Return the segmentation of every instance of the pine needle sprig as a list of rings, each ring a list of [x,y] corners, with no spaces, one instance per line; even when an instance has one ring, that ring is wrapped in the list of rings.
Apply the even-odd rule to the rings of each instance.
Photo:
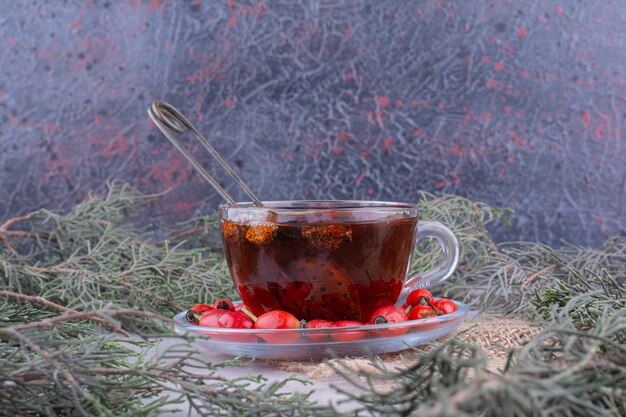
[[[5,298],[2,311],[6,318],[0,324],[0,409],[12,415],[60,416],[65,415],[139,416],[177,409],[177,404],[188,404],[201,416],[234,415],[263,415],[267,412],[288,413],[294,407],[304,411],[302,415],[310,415],[312,410],[324,410],[308,401],[306,394],[289,394],[285,387],[289,383],[307,383],[291,378],[274,383],[259,375],[229,379],[219,374],[224,366],[244,366],[249,362],[238,360],[214,364],[199,360],[192,344],[193,338],[171,334],[163,327],[160,336],[181,339],[178,344],[160,352],[158,341],[116,336],[84,320],[85,316],[106,318],[110,322],[122,322],[120,315],[137,320],[142,317],[151,320],[163,321],[158,316],[135,310],[91,310],[76,314],[51,315],[40,305],[29,307],[28,316],[32,321],[22,324],[24,309],[16,305],[13,298]]]
[[[491,238],[486,227],[495,222],[508,222],[513,210],[492,208],[483,203],[473,202],[463,197],[448,195],[437,197],[421,191],[419,202],[420,219],[438,221],[449,227],[455,234],[460,243],[460,257],[456,277],[467,274],[499,252],[497,245]],[[409,275],[414,275],[434,266],[441,255],[441,251],[438,246],[432,247],[426,240],[415,251]]]
[[[626,238],[615,238],[606,242],[604,247],[598,250],[568,246],[558,249],[551,248],[540,243],[528,242],[502,243],[498,245],[499,252],[494,252],[489,256],[476,261],[463,270],[457,271],[446,283],[446,294],[456,298],[464,299],[473,307],[491,312],[529,317],[530,312],[528,305],[535,292],[551,285],[558,280],[568,283],[580,281],[580,271],[585,271],[589,274],[600,274],[622,284],[626,279]]]
[[[531,303],[535,308],[535,313],[545,319],[549,317],[555,308],[560,309],[569,305],[568,310],[574,323],[578,329],[588,329],[594,326],[599,315],[607,309],[626,309],[626,279],[622,278],[617,279],[604,270],[601,275],[591,271],[568,270],[568,274],[571,278],[569,282],[558,277],[547,287],[535,290],[531,298]]]
[[[18,236],[12,237],[11,251],[0,253],[0,283],[3,287],[28,294],[41,295],[52,301],[67,305],[91,305],[94,309],[111,302],[122,307],[132,307],[170,316],[197,302],[223,297],[232,297],[234,293],[223,255],[205,247],[182,248],[180,243],[173,245],[166,241],[159,245],[155,244],[150,233],[134,226],[132,216],[150,199],[139,194],[125,184],[113,182],[104,198],[92,195],[65,215],[41,210],[28,215],[28,227],[23,228]]]
[[[501,374],[488,371],[485,366],[484,353],[477,347],[454,338],[432,348],[423,355],[416,364],[405,369],[391,370],[380,367],[375,374],[365,372],[361,374],[368,382],[359,384],[357,395],[351,389],[341,391],[371,415],[384,416],[533,416],[545,417],[554,416],[588,415],[617,417],[623,415],[626,410],[626,348],[624,336],[626,332],[626,310],[603,310],[594,327],[587,332],[579,331],[569,319],[571,312],[569,308],[555,313],[547,327],[519,351],[512,351],[507,369]],[[376,390],[375,386],[384,386],[385,390]]]

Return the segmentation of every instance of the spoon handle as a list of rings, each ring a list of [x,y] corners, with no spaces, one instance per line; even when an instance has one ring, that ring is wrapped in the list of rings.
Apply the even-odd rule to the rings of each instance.
[[[236,205],[235,199],[218,183],[182,145],[178,139],[174,136],[174,133],[182,134],[187,130],[191,131],[195,137],[203,146],[233,179],[252,201],[257,206],[262,206],[260,199],[255,195],[247,185],[224,159],[202,135],[184,115],[173,106],[165,102],[155,100],[148,110],[149,116],[163,134],[175,147],[191,164],[207,182],[209,182],[214,188],[229,204]]]

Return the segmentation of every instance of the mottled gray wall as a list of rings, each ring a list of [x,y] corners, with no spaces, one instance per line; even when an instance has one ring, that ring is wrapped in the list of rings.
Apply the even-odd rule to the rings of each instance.
[[[626,110],[626,3],[619,1],[329,1],[296,3],[291,1],[87,1],[81,2],[0,0],[0,139],[2,144],[0,180],[0,214],[4,219],[42,206],[66,207],[109,178],[123,178],[150,192],[174,186],[174,191],[152,208],[156,222],[170,223],[185,218],[197,210],[213,211],[220,200],[147,120],[146,109],[153,99],[166,99],[185,112],[265,199],[339,198],[415,200],[420,189],[436,193],[456,193],[496,205],[512,206],[519,212],[512,227],[497,229],[499,239],[532,239],[555,244],[562,239],[581,244],[599,245],[607,236],[624,234],[626,227],[626,140],[623,123]]]

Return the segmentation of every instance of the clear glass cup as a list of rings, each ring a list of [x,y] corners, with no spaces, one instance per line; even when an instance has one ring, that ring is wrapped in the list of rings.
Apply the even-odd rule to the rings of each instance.
[[[459,253],[458,243],[452,232],[441,223],[430,221],[419,221],[417,204],[373,201],[333,201],[270,201],[261,206],[245,203],[220,206],[222,240],[231,276],[245,304],[257,315],[276,309],[288,311],[300,319],[353,320],[367,322],[375,309],[403,301],[411,290],[418,287],[430,287],[438,284],[449,277],[457,265]],[[432,269],[411,277],[407,276],[416,242],[431,236],[439,241],[443,250],[443,256],[439,264]]]

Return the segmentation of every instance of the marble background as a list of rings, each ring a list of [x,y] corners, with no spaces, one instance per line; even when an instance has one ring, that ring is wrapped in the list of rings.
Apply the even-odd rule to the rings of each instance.
[[[416,200],[418,190],[457,194],[518,210],[512,226],[495,228],[499,240],[536,240],[557,245],[562,241],[598,246],[609,236],[626,234],[626,3],[619,1],[490,0],[486,1],[163,1],[0,1],[0,216],[4,219],[41,207],[66,208],[93,190],[101,190],[108,178],[123,178],[149,193],[172,187],[174,191],[152,206],[153,221],[168,226],[197,212],[212,212],[221,200],[149,122],[145,111],[153,99],[163,99],[179,107],[234,165],[263,199],[338,198]],[[216,173],[216,164],[194,147],[202,162]],[[232,194],[244,198],[226,177],[217,173]]]

